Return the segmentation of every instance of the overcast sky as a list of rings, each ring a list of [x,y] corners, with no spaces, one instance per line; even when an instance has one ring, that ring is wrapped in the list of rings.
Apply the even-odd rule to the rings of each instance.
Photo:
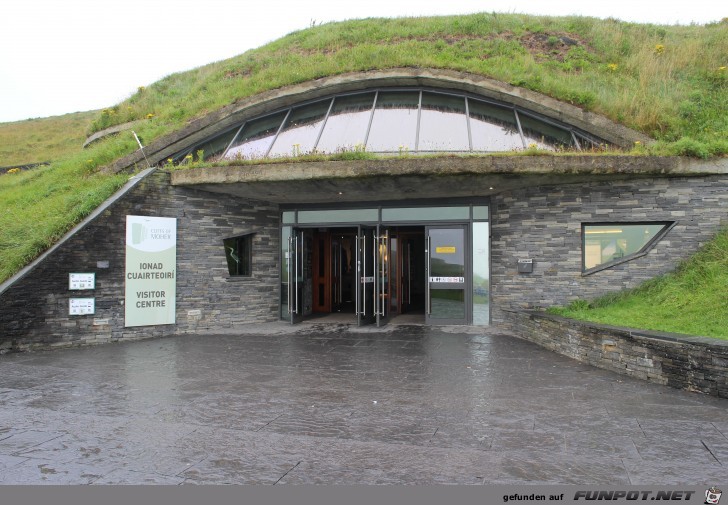
[[[0,123],[109,107],[128,97],[141,85],[147,85],[167,75],[230,57],[315,23],[361,18],[460,14],[488,12],[612,17],[628,21],[662,24],[712,23],[728,16],[728,10],[715,0],[534,0],[437,0],[258,0],[8,0],[3,3],[0,33]]]

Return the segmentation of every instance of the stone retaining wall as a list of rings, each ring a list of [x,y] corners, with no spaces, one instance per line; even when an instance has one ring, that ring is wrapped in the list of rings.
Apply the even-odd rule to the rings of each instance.
[[[724,175],[694,177],[660,177],[604,181],[556,186],[539,186],[503,192],[493,196],[491,206],[491,271],[492,297],[491,304],[494,323],[502,323],[505,309],[540,309],[557,305],[567,305],[576,299],[592,299],[603,295],[637,287],[642,282],[675,270],[680,262],[688,258],[728,223],[728,178]],[[628,222],[671,221],[676,224],[646,255],[589,275],[582,275],[582,223],[627,223]],[[517,273],[518,259],[533,259],[533,272]]]
[[[558,353],[597,367],[656,383],[724,398],[728,398],[728,341],[704,337],[692,337],[683,335],[651,331],[644,331],[573,320],[536,311],[508,310],[507,314],[508,326],[515,335]]]

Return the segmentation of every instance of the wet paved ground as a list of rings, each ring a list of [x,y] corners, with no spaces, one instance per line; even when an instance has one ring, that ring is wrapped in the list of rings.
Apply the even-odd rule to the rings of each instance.
[[[434,328],[407,326],[361,330],[340,325],[301,325],[294,331],[282,324],[246,327],[234,335],[185,336],[88,348],[0,356],[0,482],[7,484],[169,484],[192,483],[278,484],[315,483],[330,484],[529,483],[602,484],[716,484],[728,476],[728,401],[641,382],[577,363],[520,340],[474,328]]]

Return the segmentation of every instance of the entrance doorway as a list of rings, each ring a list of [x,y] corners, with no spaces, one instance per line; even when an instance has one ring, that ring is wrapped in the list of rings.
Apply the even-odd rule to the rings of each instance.
[[[297,322],[304,319],[327,319],[333,321],[383,325],[389,322],[424,324],[427,288],[425,226],[391,227],[361,225],[356,227],[325,227],[293,229],[288,239],[287,266],[287,304],[291,309],[291,322]]]
[[[488,325],[490,317],[490,284],[488,207],[483,206],[386,207],[365,209],[298,210],[282,212],[281,239],[281,317],[295,323],[308,319],[355,323],[359,325],[396,323],[425,324],[467,324]]]

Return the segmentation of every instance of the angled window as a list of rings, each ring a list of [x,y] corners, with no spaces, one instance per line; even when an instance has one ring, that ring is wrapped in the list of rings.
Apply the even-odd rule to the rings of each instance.
[[[619,223],[582,223],[582,240],[583,274],[587,275],[636,258],[643,256],[674,226],[674,222],[623,222]]]
[[[537,118],[525,113],[520,112],[518,114],[524,138],[527,146],[534,144],[540,149],[549,150],[555,150],[561,148],[571,148],[575,147],[574,141],[570,131],[554,124]]]
[[[470,151],[465,101],[464,96],[454,96],[427,92],[423,92],[422,97],[419,137],[417,151],[424,152]]]
[[[225,254],[230,276],[252,276],[252,241],[253,233],[234,237],[223,239]]]
[[[513,109],[473,99],[468,99],[470,122],[473,151],[506,151],[523,149],[524,145],[515,116]]]
[[[186,157],[192,155],[194,160],[198,160],[198,156],[201,152],[203,159],[207,160],[214,159],[222,155],[227,147],[233,139],[239,128],[237,125],[236,127],[227,131],[200,144],[177,155],[174,160],[177,164],[187,163],[189,158]]]
[[[359,146],[364,146],[371,117],[375,94],[374,92],[368,92],[345,96],[336,97],[322,134],[316,147],[317,151],[329,153],[345,150],[352,150]]]
[[[366,146],[368,151],[375,152],[395,152],[414,151],[416,147],[416,142],[420,93],[415,91],[387,91],[379,93]]]
[[[243,159],[262,158],[266,156],[277,133],[280,128],[282,121],[287,117],[287,110],[250,121],[244,124],[240,132],[226,152],[224,156],[227,159],[232,159],[239,158]]]
[[[270,151],[269,156],[295,156],[313,151],[319,136],[325,118],[331,103],[331,98],[304,106],[292,110]]]

